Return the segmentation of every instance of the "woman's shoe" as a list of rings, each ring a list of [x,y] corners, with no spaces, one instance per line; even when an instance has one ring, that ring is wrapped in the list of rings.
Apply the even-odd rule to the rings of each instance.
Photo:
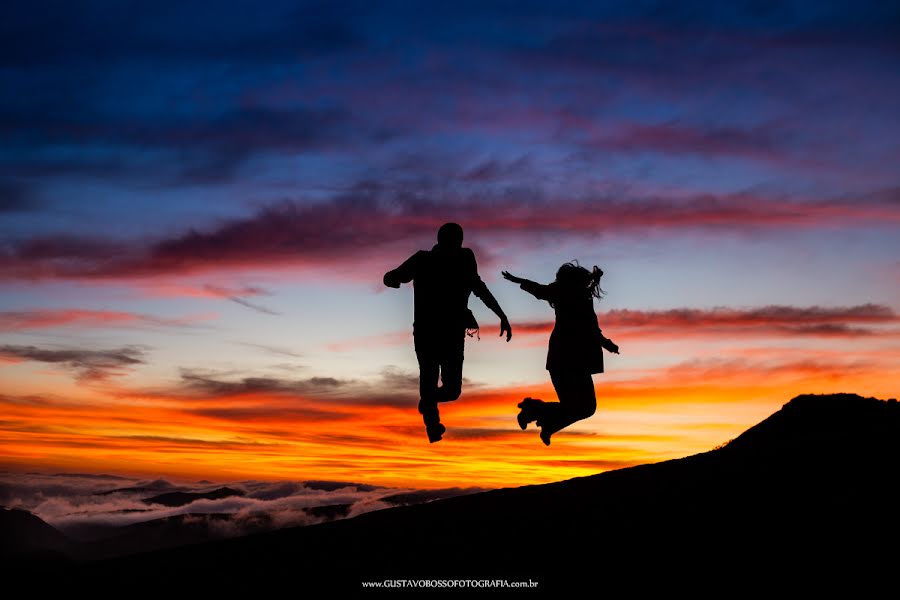
[[[550,442],[550,438],[552,434],[547,432],[541,431],[540,435],[539,436],[541,440],[546,446],[550,446],[551,440]]]

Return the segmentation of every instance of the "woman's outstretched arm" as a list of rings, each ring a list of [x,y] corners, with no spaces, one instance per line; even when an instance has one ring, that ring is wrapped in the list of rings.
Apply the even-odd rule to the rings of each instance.
[[[527,279],[515,276],[504,270],[502,274],[504,278],[512,282],[520,285],[521,289],[531,294],[541,300],[550,300],[550,287]]]
[[[507,271],[502,271],[503,277],[507,280],[517,284],[521,284],[529,280],[519,277],[513,275]]]

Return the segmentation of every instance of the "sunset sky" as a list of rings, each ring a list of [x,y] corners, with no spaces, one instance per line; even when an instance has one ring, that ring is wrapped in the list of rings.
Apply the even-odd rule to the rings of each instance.
[[[702,452],[729,440],[800,393],[850,392],[896,398],[900,345],[900,7],[894,2],[176,2],[12,2],[0,23],[0,470],[103,473],[158,477],[336,480],[415,488],[519,485],[551,481]],[[512,321],[513,339],[503,342],[495,316],[474,296],[469,302],[482,326],[480,339],[467,339],[463,397],[443,407],[444,441],[429,445],[417,409],[417,369],[411,334],[413,289],[385,289],[381,276],[417,250],[431,248],[439,225],[459,221],[485,280]],[[622,348],[595,377],[598,413],[554,437],[550,448],[516,426],[516,404],[526,395],[556,400],[544,364],[553,310],[500,278],[501,270],[549,283],[561,262],[602,266],[606,297],[596,304],[602,330]]]

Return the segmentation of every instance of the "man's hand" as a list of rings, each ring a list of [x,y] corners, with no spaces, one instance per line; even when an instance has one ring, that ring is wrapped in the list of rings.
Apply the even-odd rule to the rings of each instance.
[[[385,274],[383,280],[385,286],[393,288],[399,288],[401,284],[398,277],[394,271],[390,271]]]
[[[511,326],[507,318],[501,318],[500,330],[500,334],[501,338],[506,332],[506,341],[509,342],[512,336]]]

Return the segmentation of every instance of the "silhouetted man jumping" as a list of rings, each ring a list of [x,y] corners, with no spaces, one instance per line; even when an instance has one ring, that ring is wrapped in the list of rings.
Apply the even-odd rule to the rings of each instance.
[[[430,442],[440,441],[446,429],[440,422],[437,403],[456,400],[461,393],[464,346],[467,328],[478,327],[467,306],[469,294],[473,293],[500,318],[500,335],[509,341],[512,335],[510,323],[500,306],[478,274],[475,256],[471,249],[462,247],[463,237],[462,227],[455,223],[446,223],[438,230],[438,243],[429,251],[418,251],[397,268],[386,273],[383,280],[387,287],[399,288],[401,283],[414,282],[414,344],[420,371],[420,399],[419,406]]]

